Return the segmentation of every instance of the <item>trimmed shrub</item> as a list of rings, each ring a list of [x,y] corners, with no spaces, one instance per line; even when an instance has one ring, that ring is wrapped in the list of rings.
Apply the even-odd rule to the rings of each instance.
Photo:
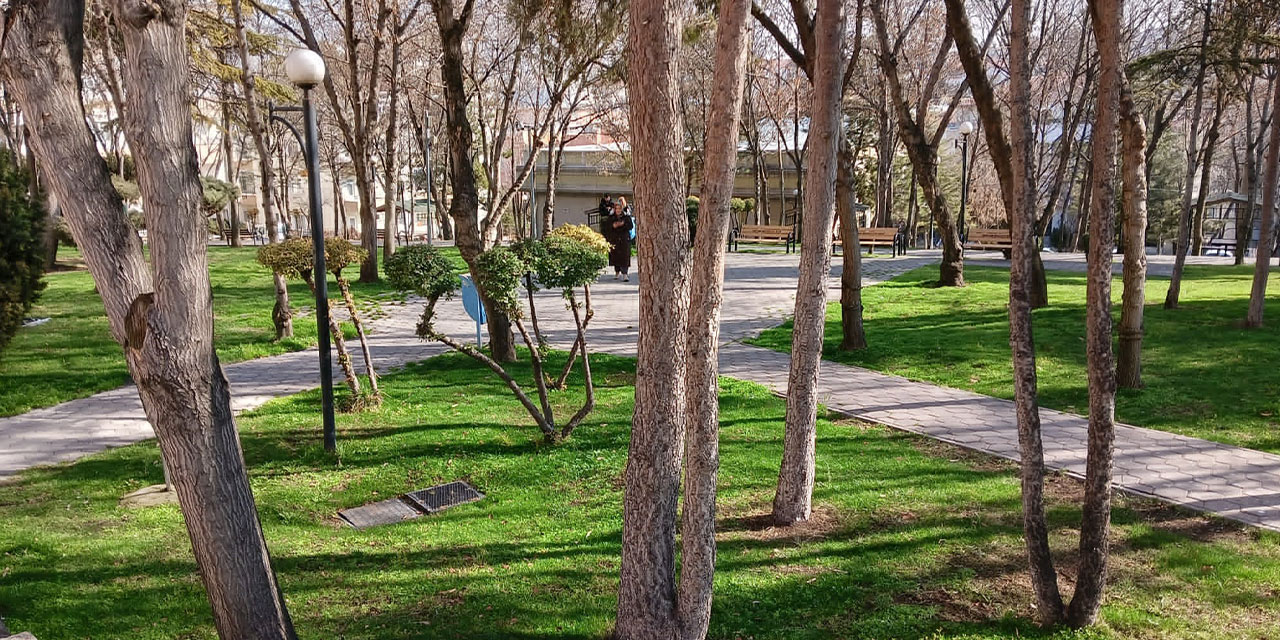
[[[4,348],[19,328],[25,315],[46,284],[41,280],[44,270],[43,232],[46,215],[43,203],[29,193],[30,177],[10,151],[0,149],[0,351]]]

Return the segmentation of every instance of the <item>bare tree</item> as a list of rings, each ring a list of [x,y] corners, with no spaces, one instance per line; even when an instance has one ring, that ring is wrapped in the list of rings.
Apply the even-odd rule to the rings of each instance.
[[[211,295],[207,264],[205,220],[200,213],[201,190],[191,132],[189,66],[184,30],[186,7],[182,1],[113,2],[112,9],[123,38],[127,141],[136,158],[151,247],[150,265],[110,183],[106,167],[86,126],[80,92],[83,5],[75,0],[33,0],[6,10],[6,48],[0,67],[24,112],[43,114],[32,126],[32,143],[43,167],[58,167],[44,176],[61,204],[101,295],[113,338],[120,342],[145,410],[158,435],[164,460],[171,473],[219,635],[225,639],[294,639],[293,628],[272,569],[256,511],[231,410],[229,388],[213,346]]]
[[[1127,80],[1122,85],[1119,101],[1119,126],[1123,135],[1121,149],[1122,156],[1123,254],[1123,288],[1116,378],[1119,387],[1133,389],[1142,388],[1142,348],[1144,329],[1143,325],[1147,263],[1146,255],[1147,201],[1146,127],[1145,122],[1135,102]]]
[[[839,149],[843,135],[840,120],[840,110],[845,62],[843,47],[845,23],[843,4],[840,0],[825,0],[819,3],[815,20],[802,12],[795,13],[800,25],[813,25],[806,30],[814,43],[810,74],[813,79],[813,97],[809,135],[809,168],[805,176],[805,211],[809,212],[801,233],[801,255],[793,324],[794,328],[783,451],[772,515],[775,522],[786,525],[807,520],[811,516],[814,476],[819,372],[824,339],[827,284],[836,199],[835,190]]]
[[[681,537],[681,565],[677,612],[680,640],[700,640],[706,636],[710,617],[715,558],[715,506],[719,459],[718,362],[720,311],[723,300],[725,238],[730,231],[731,202],[737,167],[739,132],[746,72],[750,0],[726,0],[721,3],[715,43],[713,82],[710,95],[698,225],[693,257],[687,354],[689,360],[686,383],[688,422],[685,447],[685,480]]]
[[[267,231],[267,242],[273,244],[282,240],[273,200],[272,185],[274,178],[270,150],[267,143],[266,130],[258,104],[257,77],[250,69],[250,56],[242,6],[240,2],[234,0],[231,4],[234,28],[234,37],[241,67],[240,79],[245,105],[245,118],[257,155],[260,174],[260,203]],[[275,303],[272,315],[277,340],[293,336],[292,313],[285,278],[281,275],[273,272],[273,285],[275,293]],[[341,200],[334,202],[335,212],[339,210]]]
[[[1261,226],[1248,314],[1246,320],[1246,326],[1254,328],[1261,327],[1263,323],[1265,297],[1272,253],[1275,243],[1276,194],[1280,184],[1280,121],[1272,123],[1269,139],[1264,179],[1262,185],[1263,190]],[[1273,95],[1272,118],[1280,117],[1280,65],[1276,65],[1277,77],[1272,83]]]

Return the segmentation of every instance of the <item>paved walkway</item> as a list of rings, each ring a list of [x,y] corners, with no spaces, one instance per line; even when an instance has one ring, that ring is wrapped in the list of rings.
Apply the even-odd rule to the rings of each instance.
[[[1269,529],[1280,530],[1280,456],[1137,427],[1120,426],[1116,439],[1115,482],[1120,489]],[[1018,458],[1015,413],[1011,402],[824,361],[820,387],[822,402],[832,409],[872,421],[1010,459]],[[71,460],[100,450],[148,439],[152,434],[131,386],[0,421],[0,477],[31,466]],[[792,255],[729,254],[726,267],[726,288],[722,327],[721,374],[760,383],[785,394],[789,355],[743,344],[739,341],[776,324],[792,311],[796,258]],[[232,384],[234,409],[243,410],[317,386],[316,351],[310,350],[226,366]],[[592,289],[597,312],[588,335],[593,351],[634,356],[638,307],[635,284],[604,280]],[[423,343],[412,334],[421,307],[413,302],[389,308],[386,316],[374,323],[370,346],[381,371],[440,353],[443,348]],[[1042,409],[1046,463],[1051,469],[1083,474],[1087,422],[1083,417]],[[896,259],[880,258],[864,261],[865,284],[873,284],[938,260],[936,252],[920,251]],[[567,347],[573,338],[569,316],[556,292],[540,294],[539,314],[549,341]],[[461,338],[474,335],[456,299],[441,305],[442,328]],[[1046,256],[1048,269],[1080,270],[1083,262],[1074,256]],[[838,260],[833,271],[830,296],[838,297]],[[999,262],[995,256],[972,255],[974,263]],[[1153,260],[1157,274],[1163,260]]]

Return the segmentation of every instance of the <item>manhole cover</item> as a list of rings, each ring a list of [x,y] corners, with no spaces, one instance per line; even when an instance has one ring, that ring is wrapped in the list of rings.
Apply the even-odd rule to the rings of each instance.
[[[406,494],[402,497],[425,513],[431,514],[450,507],[482,499],[484,495],[467,483],[462,481],[457,481]]]
[[[394,498],[339,511],[339,516],[354,528],[361,529],[384,524],[392,524],[419,517],[423,514],[414,507],[404,501],[401,497]]]

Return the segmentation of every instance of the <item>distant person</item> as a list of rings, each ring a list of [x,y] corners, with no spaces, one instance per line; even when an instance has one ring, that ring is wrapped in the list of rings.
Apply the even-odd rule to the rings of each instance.
[[[634,221],[624,206],[624,201],[615,204],[603,224],[603,234],[612,246],[609,256],[609,265],[615,269],[615,280],[629,281],[629,270],[631,262],[631,252],[632,240],[631,233],[634,228]]]
[[[608,218],[612,215],[615,203],[611,195],[607,195],[601,199],[598,208],[598,223],[602,234],[606,234],[606,226]]]

